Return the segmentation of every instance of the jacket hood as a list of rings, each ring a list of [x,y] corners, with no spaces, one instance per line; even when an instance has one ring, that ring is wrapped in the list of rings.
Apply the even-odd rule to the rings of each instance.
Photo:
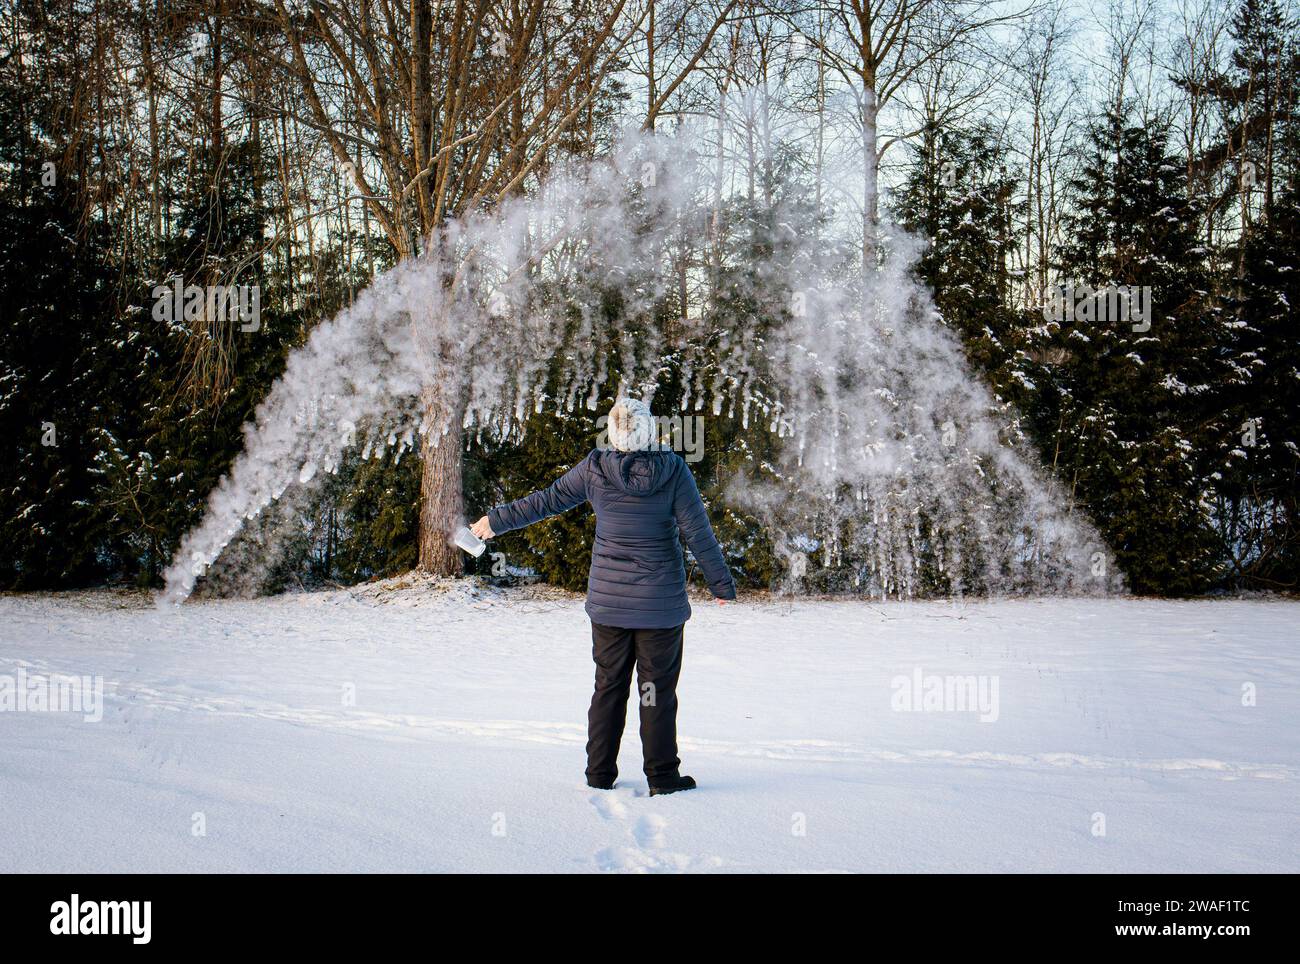
[[[610,449],[597,451],[597,464],[607,479],[622,492],[637,495],[650,495],[665,487],[675,478],[681,463],[673,452],[664,450],[642,450],[626,452]]]

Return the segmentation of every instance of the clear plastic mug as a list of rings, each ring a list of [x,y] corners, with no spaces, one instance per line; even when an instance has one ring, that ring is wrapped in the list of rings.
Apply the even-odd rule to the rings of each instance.
[[[460,526],[453,534],[453,543],[474,557],[481,556],[487,545],[482,541],[466,526]]]

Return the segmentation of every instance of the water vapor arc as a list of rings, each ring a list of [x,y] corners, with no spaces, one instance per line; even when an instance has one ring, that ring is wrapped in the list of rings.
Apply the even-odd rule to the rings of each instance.
[[[990,391],[969,371],[959,344],[912,273],[918,242],[899,231],[888,232],[879,268],[863,272],[852,237],[799,229],[807,210],[793,199],[745,229],[764,233],[729,279],[729,307],[706,301],[692,325],[721,335],[667,346],[652,318],[672,283],[664,254],[685,238],[709,244],[714,177],[699,133],[685,127],[672,135],[626,131],[606,158],[558,166],[534,191],[449,222],[414,256],[378,278],[347,308],[312,331],[245,429],[245,447],[211,495],[203,521],[185,537],[166,575],[165,601],[180,602],[213,565],[255,575],[274,555],[273,537],[231,540],[291,489],[301,494],[356,446],[367,459],[445,443],[455,424],[429,424],[421,398],[431,387],[463,402],[462,428],[506,434],[531,411],[593,409],[605,388],[652,390],[669,346],[681,363],[682,411],[750,421],[757,415],[783,442],[762,479],[738,475],[727,483],[727,497],[765,521],[776,545],[830,567],[856,559],[852,586],[863,593],[907,596],[919,591],[937,565],[952,591],[1089,591],[1103,588],[1087,564],[1100,541],[1086,522],[1062,507],[1043,472],[1006,433]],[[558,364],[559,391],[543,389]]]

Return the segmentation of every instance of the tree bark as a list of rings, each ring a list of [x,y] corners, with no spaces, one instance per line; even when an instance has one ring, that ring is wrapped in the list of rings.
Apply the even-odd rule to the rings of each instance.
[[[432,388],[424,392],[423,401],[426,430],[421,447],[422,474],[421,479],[419,537],[419,569],[437,576],[457,576],[463,573],[463,560],[460,549],[449,542],[450,533],[465,521],[462,487],[462,417],[446,401],[438,389]]]
[[[862,132],[864,205],[862,220],[862,268],[864,275],[874,271],[877,266],[876,244],[879,225],[878,202],[878,158],[877,149],[878,127],[878,106],[874,88],[874,81],[864,83],[861,117]]]

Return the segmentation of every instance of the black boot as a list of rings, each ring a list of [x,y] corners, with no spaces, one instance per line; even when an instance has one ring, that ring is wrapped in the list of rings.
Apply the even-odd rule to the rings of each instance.
[[[693,778],[689,776],[678,776],[659,780],[649,785],[649,796],[665,794],[694,789],[697,785]]]
[[[592,788],[602,790],[612,790],[614,787],[614,781],[610,780],[599,779],[587,777],[587,785]]]

